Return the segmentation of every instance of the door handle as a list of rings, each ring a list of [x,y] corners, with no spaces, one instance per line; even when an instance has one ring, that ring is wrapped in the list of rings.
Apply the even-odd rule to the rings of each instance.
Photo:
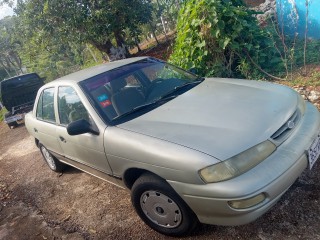
[[[35,128],[34,127],[34,132],[38,133],[37,132],[39,131]]]
[[[61,136],[59,136],[59,139],[63,142],[65,143],[66,142],[65,138],[64,138]]]

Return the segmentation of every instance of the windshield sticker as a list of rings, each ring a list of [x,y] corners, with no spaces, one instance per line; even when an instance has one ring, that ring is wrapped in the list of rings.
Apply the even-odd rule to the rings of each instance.
[[[103,94],[97,97],[97,98],[99,102],[103,102],[107,100],[108,100],[108,96],[105,94]]]
[[[110,100],[106,100],[102,102],[100,102],[100,103],[103,108],[110,106],[112,104]]]

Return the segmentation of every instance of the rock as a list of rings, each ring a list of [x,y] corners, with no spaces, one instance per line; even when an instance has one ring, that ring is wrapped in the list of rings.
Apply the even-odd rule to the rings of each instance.
[[[71,215],[69,215],[62,220],[64,222],[68,221],[71,217]]]
[[[78,233],[72,233],[70,234],[64,235],[60,238],[63,240],[80,240],[85,239]]]
[[[313,90],[311,92],[310,90],[308,97],[311,102],[313,102],[317,100],[319,100],[320,96],[320,92]]]
[[[276,11],[276,0],[265,0],[265,2],[254,8],[254,10],[260,12],[264,12],[261,14],[257,14],[257,16],[256,16],[258,20],[261,25],[265,23],[268,18],[273,15]]]
[[[318,103],[313,104],[319,109],[320,109],[320,104]]]
[[[306,89],[305,87],[293,87],[293,89],[299,93],[303,98],[305,100],[309,100],[308,96],[309,94],[309,93]]]
[[[314,90],[307,89],[304,87],[293,87],[293,89],[299,93],[303,98],[304,99],[311,102],[313,104],[319,109],[320,109],[320,92],[316,90],[312,89]]]

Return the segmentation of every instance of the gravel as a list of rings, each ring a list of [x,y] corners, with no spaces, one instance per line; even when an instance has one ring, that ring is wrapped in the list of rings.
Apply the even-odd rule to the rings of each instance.
[[[131,205],[129,192],[70,167],[62,174],[54,173],[48,168],[34,142],[23,125],[11,130],[4,124],[0,122],[0,240],[6,239],[171,239],[155,232],[149,228],[139,219]],[[316,163],[312,170],[307,170],[271,210],[253,223],[242,226],[228,227],[201,225],[193,235],[182,239],[305,239],[320,239],[320,210],[319,206],[320,196],[320,164]]]

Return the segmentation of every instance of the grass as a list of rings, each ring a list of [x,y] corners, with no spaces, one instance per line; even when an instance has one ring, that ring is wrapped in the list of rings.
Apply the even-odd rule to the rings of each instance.
[[[293,74],[293,78],[292,80],[288,80],[284,82],[285,84],[290,86],[292,87],[303,86],[320,87],[320,65],[311,65],[307,66],[307,74],[302,74],[301,72],[303,71],[297,71]]]
[[[2,108],[0,111],[0,121],[3,121],[4,119],[4,115],[7,111],[6,108]]]

